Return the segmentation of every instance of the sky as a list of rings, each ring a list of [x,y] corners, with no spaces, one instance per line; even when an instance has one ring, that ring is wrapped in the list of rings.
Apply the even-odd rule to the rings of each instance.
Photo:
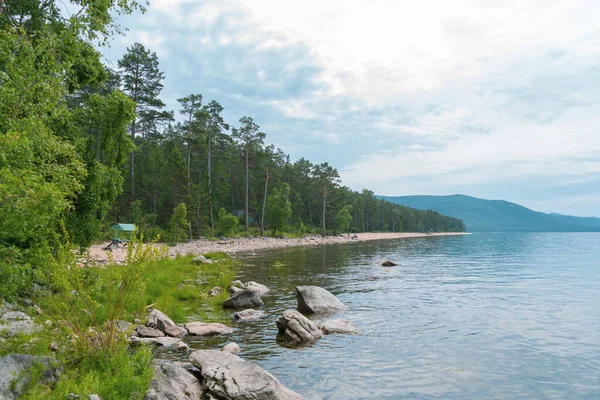
[[[388,0],[304,0],[300,2],[289,0],[152,0],[147,13],[118,18],[129,30],[125,36],[116,37],[109,48],[102,49],[106,62],[115,65],[127,47],[138,41],[156,53],[166,76],[162,97],[169,109],[178,109],[176,99],[192,93],[202,93],[206,102],[215,99],[224,106],[226,120],[235,126],[241,116],[252,116],[267,135],[267,141],[283,149],[294,160],[304,157],[315,163],[327,161],[339,170],[343,183],[355,190],[367,188],[380,195],[447,194],[461,193],[483,198],[513,201],[536,210],[583,216],[600,216],[600,19],[600,2],[583,0],[432,0],[410,1]]]

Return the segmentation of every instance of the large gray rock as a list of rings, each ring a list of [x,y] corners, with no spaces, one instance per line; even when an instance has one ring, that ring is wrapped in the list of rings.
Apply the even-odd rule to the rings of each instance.
[[[166,360],[155,360],[153,376],[148,390],[144,398],[146,400],[194,400],[201,399],[203,394],[202,386],[197,377],[181,366]]]
[[[322,331],[318,328],[316,324],[311,321],[299,312],[295,310],[287,310],[275,321],[279,331],[289,340],[296,343],[308,341],[315,341],[319,339],[323,336]]]
[[[209,336],[232,333],[233,329],[223,324],[218,323],[192,322],[185,325],[190,335],[199,336]]]
[[[214,398],[232,400],[296,400],[302,398],[298,394],[286,388],[272,375],[254,363],[242,359],[237,356],[227,352],[212,350],[202,350],[193,352],[190,356],[190,362],[200,370],[204,379],[203,386],[206,397],[210,396]]]
[[[14,335],[21,334],[29,335],[41,330],[41,327],[34,322],[27,314],[17,311],[9,311],[4,313],[0,319],[0,333],[7,337],[16,336]]]
[[[164,333],[165,335],[173,337],[180,337],[185,334],[185,330],[175,324],[167,315],[160,311],[155,309],[149,314],[146,326],[157,329]]]
[[[326,313],[331,313],[345,309],[346,307],[338,298],[323,288],[316,286],[296,286],[296,294],[298,305],[298,311],[309,314]]]
[[[235,293],[228,299],[222,304],[226,308],[242,309],[262,307],[263,303],[259,295],[253,292],[246,290],[242,290]]]
[[[5,400],[18,399],[30,381],[31,377],[28,371],[35,365],[36,368],[41,368],[40,384],[51,384],[57,381],[60,376],[60,370],[57,360],[51,357],[35,357],[30,355],[18,354],[11,354],[0,358],[0,399]]]
[[[204,256],[203,255],[199,255],[192,260],[192,263],[197,265],[208,264],[212,264],[212,260],[208,259]]]
[[[249,321],[259,319],[263,317],[264,313],[265,312],[261,310],[248,309],[233,313],[233,317],[237,320],[242,321]]]
[[[318,323],[318,326],[322,331],[325,335],[332,334],[358,334],[359,330],[357,326],[345,319],[335,319]]]
[[[260,296],[262,296],[269,292],[269,288],[266,286],[262,284],[252,281],[248,282],[247,281],[244,285],[246,290],[248,290],[257,294]]]

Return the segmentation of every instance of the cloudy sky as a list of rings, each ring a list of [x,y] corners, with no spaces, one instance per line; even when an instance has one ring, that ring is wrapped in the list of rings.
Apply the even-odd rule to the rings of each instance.
[[[327,161],[339,170],[344,183],[354,189],[368,188],[379,194],[392,195],[462,193],[485,198],[511,200],[540,211],[600,216],[600,4],[597,0],[433,0],[409,1],[387,0],[304,0],[300,2],[288,0],[152,0],[147,13],[119,19],[129,30],[126,36],[115,38],[110,49],[103,49],[107,61],[115,64],[128,46],[138,41],[157,53],[166,77],[163,97],[170,109],[177,109],[176,98],[192,93],[203,93],[205,100],[216,99],[225,107],[227,120],[233,124],[244,115],[252,116],[267,135],[268,141],[288,152],[294,160],[304,156],[313,162]]]

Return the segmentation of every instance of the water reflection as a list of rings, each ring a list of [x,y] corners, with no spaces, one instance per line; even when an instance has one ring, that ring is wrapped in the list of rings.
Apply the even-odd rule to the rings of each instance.
[[[237,329],[231,336],[199,340],[191,345],[196,348],[214,348],[235,340],[242,348],[241,356],[257,362],[280,379],[282,383],[310,399],[395,398],[426,399],[441,397],[447,399],[568,398],[600,398],[600,310],[597,298],[600,293],[599,234],[475,234],[461,237],[424,238],[286,249],[243,256],[242,281],[255,280],[272,288],[264,298],[266,315],[262,320],[245,323],[232,323]],[[356,336],[326,336],[311,347],[289,348],[278,345],[275,320],[284,310],[296,307],[295,286],[308,284],[322,286],[338,296],[350,309],[339,314],[360,327],[361,333]],[[389,258],[399,262],[399,267],[379,267],[374,264],[379,258]]]

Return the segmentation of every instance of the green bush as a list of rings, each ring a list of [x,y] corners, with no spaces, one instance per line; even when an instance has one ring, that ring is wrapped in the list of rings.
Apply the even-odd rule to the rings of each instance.
[[[237,217],[233,215],[228,213],[224,208],[219,208],[217,215],[217,231],[221,234],[230,237],[234,235],[235,230],[238,225],[238,221],[239,221]]]

